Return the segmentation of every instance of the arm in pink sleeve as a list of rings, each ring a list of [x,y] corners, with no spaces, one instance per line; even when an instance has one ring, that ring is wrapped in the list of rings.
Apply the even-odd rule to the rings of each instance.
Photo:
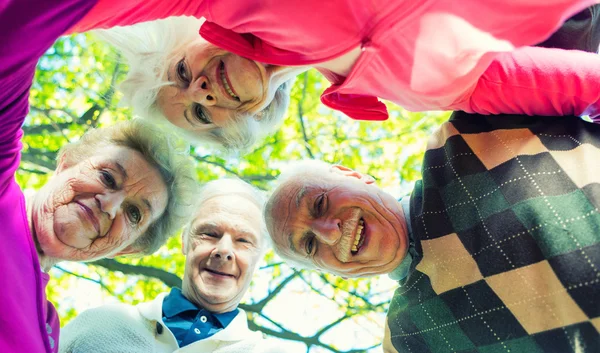
[[[207,12],[207,1],[203,0],[175,0],[171,1],[155,0],[99,0],[92,10],[81,20],[74,26],[69,29],[65,34],[71,34],[80,32],[84,32],[95,29],[105,29],[117,26],[127,26],[142,22],[166,18],[172,16],[193,16],[199,18],[205,16]]]
[[[465,100],[453,105],[452,109],[483,114],[522,114],[547,116],[574,115],[578,116],[587,115],[600,121],[600,55],[581,51],[531,47],[525,47],[512,52],[502,53],[498,55],[478,81],[471,95]]]

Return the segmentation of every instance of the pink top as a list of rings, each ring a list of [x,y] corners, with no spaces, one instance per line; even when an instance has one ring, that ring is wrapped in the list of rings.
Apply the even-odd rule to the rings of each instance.
[[[3,35],[0,41],[0,116],[0,303],[2,310],[0,317],[0,353],[54,353],[58,351],[59,322],[54,306],[46,300],[45,289],[50,277],[41,271],[37,253],[29,228],[24,196],[16,182],[14,176],[20,162],[23,132],[21,128],[28,111],[29,91],[33,78],[37,61],[62,32],[74,24],[95,2],[91,0],[54,0],[50,1],[22,0],[0,1],[0,31]]]
[[[593,83],[600,82],[600,57],[588,54],[571,57],[572,53],[549,49],[526,49],[522,52],[512,52],[516,48],[541,42],[548,37],[570,16],[600,0],[418,0],[296,0],[276,1],[254,0],[181,1],[173,2],[130,0],[100,0],[98,6],[73,31],[82,31],[97,27],[105,28],[117,25],[125,25],[175,14],[202,16],[207,18],[199,33],[213,44],[245,57],[274,65],[314,65],[338,57],[359,46],[363,51],[347,78],[320,70],[333,84],[320,97],[323,103],[356,119],[371,120],[387,120],[387,110],[377,97],[390,100],[412,111],[437,110],[460,110],[485,114],[507,113],[544,115],[583,114],[598,115],[598,91]],[[501,98],[513,103],[501,102]],[[538,98],[545,97],[541,104]],[[559,87],[559,91],[549,89]]]

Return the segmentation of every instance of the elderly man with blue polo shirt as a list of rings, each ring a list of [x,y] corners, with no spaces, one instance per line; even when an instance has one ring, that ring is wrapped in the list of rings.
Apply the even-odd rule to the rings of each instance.
[[[162,293],[152,301],[133,306],[122,304],[106,305],[83,312],[63,329],[59,349],[60,353],[134,353],[161,352],[165,353],[208,352],[221,353],[280,352],[284,351],[262,337],[262,333],[249,331],[246,314],[238,305],[248,288],[257,265],[267,247],[268,239],[266,228],[261,213],[265,202],[262,194],[251,186],[241,181],[232,179],[221,179],[206,184],[199,194],[198,206],[195,215],[183,231],[183,252],[186,257],[185,269],[182,289],[174,288],[168,293]]]

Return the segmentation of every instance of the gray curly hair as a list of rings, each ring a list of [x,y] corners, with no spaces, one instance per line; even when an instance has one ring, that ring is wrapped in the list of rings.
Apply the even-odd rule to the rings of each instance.
[[[134,113],[162,124],[167,121],[155,103],[160,89],[164,86],[172,84],[164,79],[168,67],[167,58],[179,47],[199,38],[199,29],[205,19],[182,16],[147,22],[125,27],[117,27],[105,30],[97,30],[93,32],[96,36],[115,47],[125,58],[129,66],[129,71],[126,78],[119,86],[124,95],[124,103],[132,106]],[[290,95],[293,79],[281,85],[277,90],[273,99],[266,108],[259,112],[261,119],[256,119],[243,113],[225,126],[206,131],[192,133],[167,123],[167,125],[192,143],[212,146],[227,151],[245,151],[262,138],[275,131],[282,121],[290,103]]]
[[[170,236],[175,235],[189,218],[193,210],[194,198],[198,189],[198,185],[195,175],[195,169],[190,157],[174,146],[177,137],[161,131],[154,126],[139,119],[133,119],[107,127],[90,130],[77,141],[63,146],[58,154],[58,158],[79,161],[89,157],[104,146],[115,145],[130,148],[142,154],[146,160],[158,170],[167,187],[168,203],[162,215],[150,225],[146,231],[133,245],[140,255],[148,255],[154,253]]]

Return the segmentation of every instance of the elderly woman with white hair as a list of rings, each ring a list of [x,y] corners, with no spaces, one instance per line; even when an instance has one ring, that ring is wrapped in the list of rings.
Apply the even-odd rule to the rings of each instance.
[[[599,0],[461,1],[460,6],[450,0],[414,1],[344,1],[301,0],[276,2],[224,0],[214,1],[99,0],[98,4],[69,32],[128,25],[173,16],[206,17],[204,24],[180,18],[162,22],[140,24],[137,28],[116,28],[103,34],[104,38],[117,46],[129,60],[132,70],[122,87],[126,97],[141,115],[152,116],[171,123],[195,141],[214,142],[233,149],[249,146],[262,135],[272,132],[282,118],[288,102],[285,82],[310,67],[319,70],[332,84],[320,97],[324,104],[357,120],[384,120],[388,118],[387,109],[379,99],[386,99],[412,111],[441,110],[460,110],[482,114],[587,115],[594,117],[600,114],[600,94],[589,82],[600,81],[600,57],[591,53],[528,46],[544,41],[570,16]]]
[[[58,260],[87,261],[127,254],[151,254],[178,229],[189,214],[196,183],[193,165],[189,159],[172,148],[171,137],[150,124],[137,120],[120,123],[111,127],[90,131],[79,140],[63,147],[60,152],[55,173],[39,191],[27,200],[14,177],[20,162],[23,132],[21,128],[27,114],[29,91],[38,58],[49,48],[53,41],[89,9],[93,2],[82,0],[49,1],[40,3],[34,0],[21,0],[0,3],[0,32],[4,34],[0,44],[0,170],[0,238],[2,242],[0,249],[0,302],[3,306],[3,313],[0,317],[0,352],[56,352],[58,347],[59,321],[53,305],[46,300],[45,291],[49,278],[47,272]],[[44,31],[39,33],[37,25],[44,24]]]
[[[173,17],[166,19],[143,23],[133,26],[94,31],[97,36],[116,47],[125,58],[129,66],[127,77],[119,86],[124,95],[124,103],[132,106],[135,114],[172,128],[187,140],[195,144],[209,145],[227,151],[246,150],[281,123],[289,105],[293,78],[309,68],[282,68],[263,65],[218,48],[202,39],[197,33],[204,20],[191,17]]]

